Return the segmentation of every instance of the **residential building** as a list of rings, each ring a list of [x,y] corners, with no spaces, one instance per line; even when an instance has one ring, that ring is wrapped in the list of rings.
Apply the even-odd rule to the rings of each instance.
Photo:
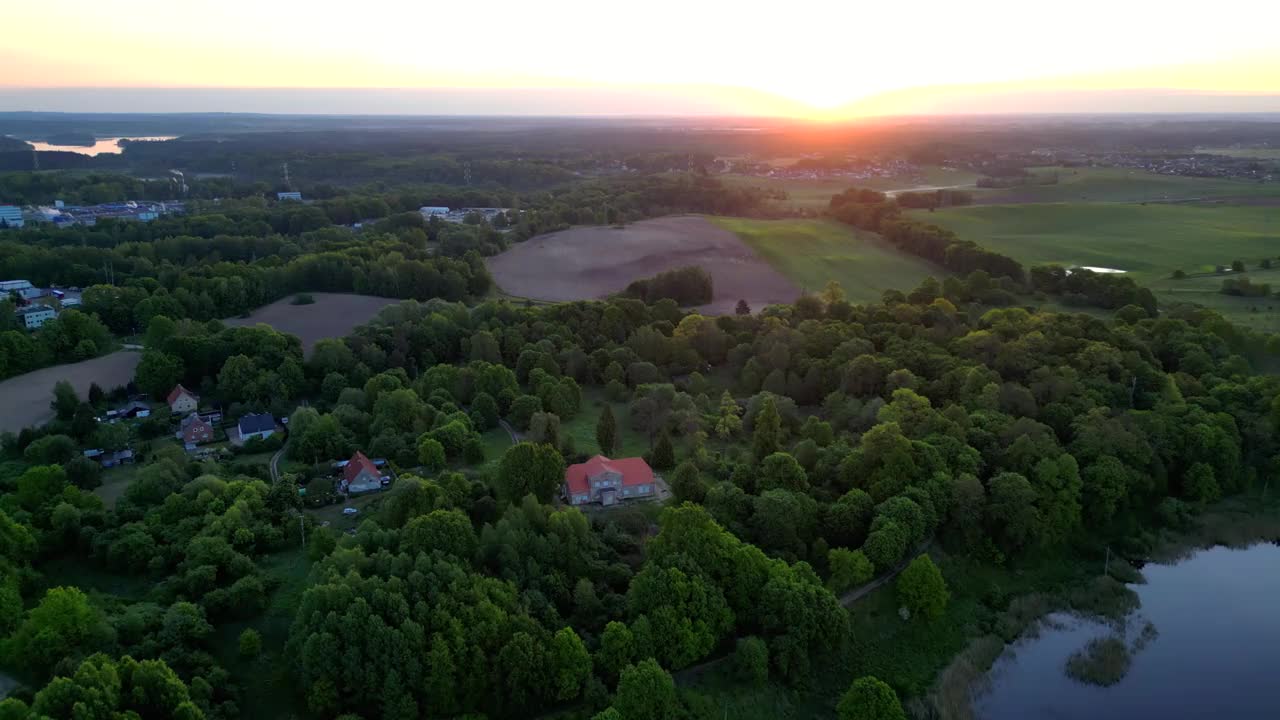
[[[118,465],[131,464],[135,462],[134,454],[132,450],[126,449],[113,452],[105,452],[100,449],[92,449],[83,451],[83,456],[97,462],[104,468],[114,467]]]
[[[166,401],[174,413],[185,414],[195,412],[199,404],[199,396],[188,390],[180,384],[173,388]]]
[[[291,192],[278,192],[277,197],[278,201],[296,201],[300,202],[303,200],[301,192],[293,191]]]
[[[275,418],[268,413],[244,415],[238,422],[239,435],[242,441],[246,441],[252,438],[266,439],[275,432]]]
[[[613,460],[598,454],[586,462],[569,466],[565,473],[564,496],[567,502],[572,505],[595,503],[608,506],[625,499],[652,497],[657,491],[653,472],[644,459],[638,457]]]
[[[343,466],[343,475],[340,484],[340,489],[350,494],[357,494],[381,489],[383,478],[382,474],[373,461],[358,450],[353,457]]]
[[[109,420],[127,418],[144,418],[149,417],[151,410],[148,404],[134,399],[122,407],[116,409],[108,410],[106,416]]]
[[[27,329],[33,329],[38,328],[56,317],[57,313],[52,307],[43,305],[31,305],[17,309],[18,316],[22,319],[24,324]]]
[[[196,445],[213,440],[214,434],[213,426],[195,413],[191,413],[182,420],[178,436],[187,444]]]
[[[0,205],[0,229],[7,228],[21,228],[25,225],[21,208],[11,205]]]
[[[29,300],[43,296],[46,294],[45,290],[34,287],[28,280],[9,280],[7,281],[0,281],[0,296],[7,296],[11,293],[16,292],[23,300]]]

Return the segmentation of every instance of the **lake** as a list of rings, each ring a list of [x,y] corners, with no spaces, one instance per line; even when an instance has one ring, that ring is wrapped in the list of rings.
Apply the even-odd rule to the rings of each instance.
[[[49,151],[72,152],[92,156],[103,154],[121,154],[124,148],[119,144],[121,140],[154,141],[165,141],[175,139],[176,136],[155,136],[153,137],[125,137],[97,138],[92,146],[76,145],[58,145],[32,140],[25,141],[34,146],[36,151]]]
[[[1130,644],[1148,620],[1159,634],[1134,654],[1127,674],[1110,688],[1088,685],[1069,678],[1063,671],[1068,658],[1092,639],[1115,634],[1106,624],[1058,614],[1034,637],[1016,642],[998,659],[989,676],[990,687],[974,697],[975,717],[981,720],[1025,720],[1032,717],[1059,720],[1131,720],[1136,717],[1169,720],[1198,720],[1209,718],[1240,720],[1280,718],[1280,547],[1273,544],[1258,544],[1246,549],[1212,548],[1172,565],[1147,565],[1141,570],[1148,583],[1132,586],[1142,603],[1130,620],[1127,638]]]

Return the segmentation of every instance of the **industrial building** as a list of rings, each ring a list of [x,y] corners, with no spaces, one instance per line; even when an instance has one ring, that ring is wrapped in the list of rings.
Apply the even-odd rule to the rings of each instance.
[[[0,281],[0,299],[6,298],[12,293],[17,293],[19,297],[25,300],[29,300],[44,296],[47,292],[43,289],[34,287],[31,282],[24,280],[9,280],[7,281]]]
[[[21,308],[17,312],[18,316],[23,319],[24,325],[27,329],[33,329],[38,328],[50,320],[56,318],[57,313],[52,307],[43,305],[33,305]]]
[[[22,228],[24,225],[24,220],[21,208],[11,205],[0,205],[0,228]]]

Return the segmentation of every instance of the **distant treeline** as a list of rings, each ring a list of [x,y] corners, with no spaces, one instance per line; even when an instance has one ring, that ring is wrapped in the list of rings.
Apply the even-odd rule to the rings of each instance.
[[[950,230],[903,216],[901,203],[877,191],[853,188],[833,197],[829,201],[828,214],[839,221],[879,234],[902,251],[924,258],[960,275],[981,271],[995,278],[1008,278],[1017,283],[1033,290],[1063,297],[1064,303],[1115,309],[1129,305],[1140,306],[1150,314],[1156,313],[1157,303],[1153,294],[1127,277],[1093,272],[1082,269],[1069,270],[1053,265],[1032,268],[1029,279],[1021,263],[1012,258],[983,248],[971,240],[963,240]]]

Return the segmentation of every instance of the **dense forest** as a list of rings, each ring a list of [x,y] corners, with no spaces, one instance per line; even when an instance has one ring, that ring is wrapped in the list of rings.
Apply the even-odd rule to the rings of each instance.
[[[265,651],[256,630],[239,635],[243,658],[269,651],[306,714],[321,717],[525,717],[557,707],[582,718],[719,717],[693,690],[676,690],[670,674],[727,651],[753,676],[803,688],[818,668],[875,669],[893,691],[911,697],[925,690],[854,642],[838,594],[896,566],[930,540],[956,555],[1013,569],[1045,552],[1085,552],[1112,537],[1141,545],[1142,529],[1183,524],[1198,507],[1254,486],[1280,459],[1273,406],[1280,382],[1251,370],[1253,347],[1211,316],[1151,319],[1143,312],[1119,312],[1115,320],[974,306],[984,281],[975,274],[966,283],[925,286],[876,306],[850,306],[836,286],[791,306],[711,319],[632,299],[522,309],[505,303],[405,302],[342,341],[326,341],[305,361],[296,340],[263,328],[232,329],[154,314],[138,384],[162,388],[180,379],[228,405],[282,409],[311,398],[290,420],[289,454],[309,461],[336,459],[362,448],[388,457],[401,474],[381,506],[352,536],[338,536],[302,515],[311,569],[284,642]],[[0,704],[7,716],[68,716],[78,702],[150,717],[237,717],[245,691],[210,652],[216,628],[259,618],[274,600],[264,562],[297,544],[298,488],[310,471],[273,481],[234,463],[190,460],[172,442],[159,442],[113,508],[95,496],[71,438],[85,437],[80,400],[71,395],[49,427],[4,438],[4,659],[38,691]],[[553,505],[565,464],[612,449],[614,421],[652,439],[649,462],[667,477],[676,499],[652,530],[636,512],[590,513]],[[136,602],[49,585],[43,563],[69,555],[83,555],[98,573],[145,578],[153,587]],[[925,627],[947,607],[946,577],[925,559],[898,584],[903,602]],[[489,459],[475,439],[501,417],[536,437]],[[595,447],[578,447],[559,428],[583,412],[600,413]],[[624,403],[620,418],[583,401],[598,392]],[[880,690],[867,681],[850,690],[846,711]]]
[[[584,124],[573,138],[549,130],[527,158],[499,131],[479,139],[445,122],[461,150],[405,132],[371,138],[335,129],[130,145],[122,158],[82,162],[85,173],[0,173],[0,197],[33,203],[182,198],[186,211],[145,223],[104,220],[91,227],[32,226],[0,235],[0,277],[82,289],[82,303],[33,333],[18,327],[12,300],[0,298],[0,379],[109,352],[125,339],[146,349],[127,388],[55,388],[49,424],[0,436],[0,667],[16,687],[0,704],[0,718],[563,718],[567,720],[714,720],[726,716],[716,692],[775,692],[792,704],[778,714],[846,719],[957,717],[935,692],[945,666],[979,635],[1013,641],[1028,596],[1125,603],[1124,568],[1143,560],[1162,531],[1183,531],[1221,499],[1256,493],[1280,464],[1280,378],[1265,373],[1280,355],[1280,341],[1193,306],[1164,307],[1129,278],[1020,263],[907,212],[971,202],[955,190],[899,195],[854,188],[831,198],[826,214],[935,265],[943,276],[854,305],[836,282],[787,304],[707,318],[683,308],[712,299],[707,270],[686,266],[638,281],[608,300],[538,306],[499,300],[483,259],[536,235],[582,224],[612,225],[681,212],[768,217],[783,212],[768,191],[720,182],[699,170],[716,156],[690,137],[638,126],[621,133]],[[313,292],[358,293],[400,299],[345,337],[321,340],[307,353],[300,339],[266,326],[230,327],[222,322],[274,301]],[[270,413],[280,431],[237,447],[190,453],[173,434],[181,418],[156,401],[144,417],[108,423],[107,412],[140,395],[159,401],[180,383],[232,423],[248,413]],[[661,480],[662,500],[582,509],[561,501],[566,468],[596,456],[642,455]],[[384,464],[388,484],[347,516],[333,465],[362,453]],[[185,196],[172,180],[142,180],[116,171],[180,164],[228,175],[201,179]],[[289,162],[309,202],[275,202],[276,166]],[[422,205],[505,209],[452,224],[419,214]],[[885,617],[855,613],[855,602],[880,578],[892,607]],[[771,146],[786,130],[722,137],[726,149]],[[104,469],[82,451],[134,451],[135,466]],[[1090,314],[1022,307],[1047,296]],[[872,135],[889,146],[918,130],[880,127]]]

